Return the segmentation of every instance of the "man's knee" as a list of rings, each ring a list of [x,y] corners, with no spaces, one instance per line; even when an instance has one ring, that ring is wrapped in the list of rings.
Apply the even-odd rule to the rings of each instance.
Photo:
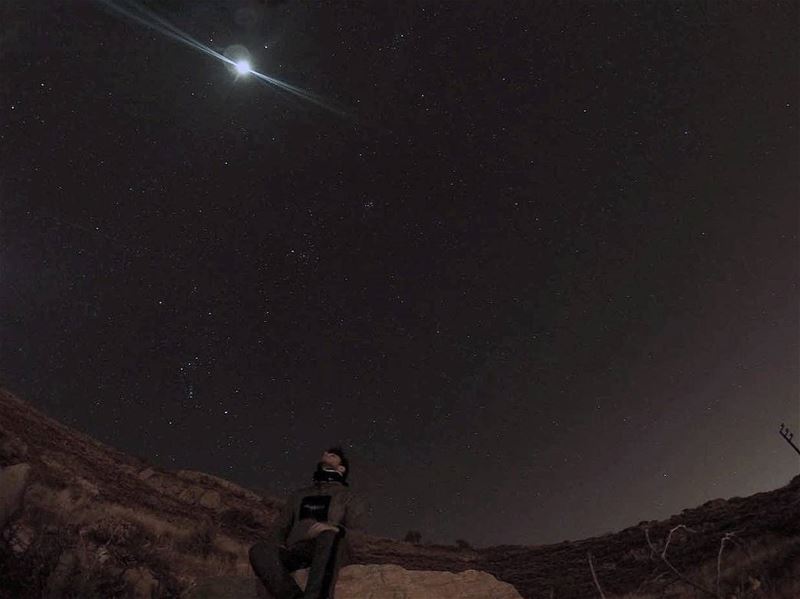
[[[316,546],[317,550],[336,552],[338,559],[349,553],[349,543],[345,536],[342,532],[332,531],[325,531],[316,537]]]

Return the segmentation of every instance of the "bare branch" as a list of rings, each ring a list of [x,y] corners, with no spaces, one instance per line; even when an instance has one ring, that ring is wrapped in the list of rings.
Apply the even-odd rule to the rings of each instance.
[[[587,552],[588,559],[593,579],[602,599],[605,599],[605,596],[599,583],[593,564],[591,552]]]
[[[738,531],[726,532],[722,538],[720,544],[717,561],[717,574],[716,591],[718,596],[720,596],[721,568],[721,560],[724,547],[726,542],[731,542],[741,547],[743,547],[735,536]]]
[[[695,583],[686,577],[671,564],[666,557],[666,551],[673,532],[681,528],[694,532],[683,525],[678,525],[671,530],[669,534],[663,551],[660,555],[663,562],[682,580],[694,588],[710,596],[719,599],[719,595]],[[649,535],[649,529],[645,527],[644,531],[647,542],[652,552],[656,554],[656,550],[651,541]]]
[[[666,553],[673,533],[680,529],[684,529],[690,532],[697,532],[694,530],[689,528],[682,524],[676,526],[671,529],[669,533],[663,550],[661,555],[663,559],[666,557]]]

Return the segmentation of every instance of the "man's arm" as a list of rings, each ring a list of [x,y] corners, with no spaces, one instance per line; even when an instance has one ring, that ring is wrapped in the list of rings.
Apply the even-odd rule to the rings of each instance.
[[[290,494],[286,502],[282,507],[276,520],[273,524],[272,536],[278,545],[284,545],[294,523],[294,511],[295,499],[294,494]]]
[[[370,510],[370,505],[362,498],[358,494],[353,494],[347,504],[344,518],[342,522],[339,526],[344,529],[345,534],[351,542],[355,540],[365,537],[365,530]]]

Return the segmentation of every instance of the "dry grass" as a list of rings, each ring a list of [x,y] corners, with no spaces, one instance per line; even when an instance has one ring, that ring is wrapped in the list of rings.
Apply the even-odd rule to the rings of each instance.
[[[737,540],[735,533],[725,533],[721,539],[718,553],[688,573],[680,572],[668,559],[667,554],[673,534],[681,530],[692,531],[681,524],[671,529],[665,540],[663,549],[659,553],[648,535],[646,539],[653,556],[663,562],[668,570],[643,583],[639,588],[659,586],[659,591],[636,592],[617,595],[617,599],[657,599],[711,597],[719,599],[787,599],[800,597],[800,539],[795,538],[766,540],[762,539],[748,543]],[[596,574],[594,562],[590,552],[588,558],[589,568],[599,597],[606,598]],[[790,573],[786,568],[794,569]]]
[[[218,533],[216,526],[207,520],[197,524],[168,521],[153,514],[134,510],[123,506],[103,503],[90,505],[80,501],[67,488],[58,493],[42,493],[33,507],[26,508],[24,529],[35,531],[30,542],[20,552],[13,552],[11,542],[0,545],[0,559],[8,566],[0,577],[0,597],[39,596],[58,582],[58,596],[103,597],[122,596],[125,591],[125,583],[121,575],[128,568],[145,567],[164,583],[164,590],[177,593],[194,577],[250,574],[247,546],[237,539]],[[73,555],[77,566],[74,572],[64,571],[60,581],[54,581],[53,576],[63,555]],[[181,576],[176,578],[172,572],[180,572]]]

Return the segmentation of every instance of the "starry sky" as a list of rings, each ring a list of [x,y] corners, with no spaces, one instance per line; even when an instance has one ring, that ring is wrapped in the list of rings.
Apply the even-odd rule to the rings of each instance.
[[[0,7],[0,384],[70,426],[163,467],[199,469],[278,496],[307,483],[322,449],[340,442],[352,461],[351,483],[373,503],[370,533],[399,538],[412,529],[436,543],[541,544],[602,534],[721,497],[742,496],[783,486],[799,469],[798,457],[777,433],[782,421],[800,433],[798,318],[798,7],[796,2],[325,2],[234,0],[201,3],[158,0],[143,5],[218,53],[247,49],[253,69],[316,95],[324,106],[233,72],[225,63],[129,18],[102,2],[34,0]]]

